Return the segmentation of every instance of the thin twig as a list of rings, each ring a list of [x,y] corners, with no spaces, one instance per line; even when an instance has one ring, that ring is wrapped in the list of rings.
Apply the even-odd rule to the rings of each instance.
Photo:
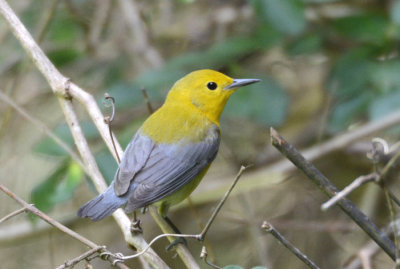
[[[203,241],[206,235],[206,234],[217,215],[227,199],[230,194],[243,173],[246,169],[247,167],[242,165],[234,181],[223,197],[220,201],[213,213],[209,219],[206,225],[200,234],[200,236],[199,240],[202,241]]]
[[[104,122],[104,118],[93,96],[89,94],[73,83],[69,79],[62,75],[46,56],[5,0],[0,0],[0,13],[4,18],[14,35],[20,42],[39,70],[47,80],[53,91],[58,97],[64,113],[66,117],[78,148],[83,158],[90,157],[86,160],[83,160],[91,174],[91,178],[99,192],[106,190],[106,184],[92,156],[78,121],[70,99],[73,98],[79,101],[86,109],[100,133],[107,146],[115,158],[114,148],[108,134],[108,127]],[[139,249],[145,248],[147,244],[143,237],[139,235],[133,236],[130,232],[130,220],[122,210],[118,210],[112,215],[120,227],[124,235],[125,241]],[[164,261],[152,250],[148,250],[144,256],[149,263],[154,267],[159,268],[168,268]],[[122,149],[120,145],[116,143],[117,152],[122,156]]]
[[[105,246],[99,246],[96,248],[91,249],[75,258],[65,262],[65,263],[57,267],[56,269],[64,269],[70,267],[72,267],[81,261],[87,258],[103,249],[105,249]]]
[[[129,256],[125,256],[118,254],[113,254],[108,252],[102,255],[110,255],[117,259],[124,260],[132,259],[138,257],[147,251],[148,248],[159,239],[166,237],[170,238],[171,241],[173,237],[177,237],[194,238],[200,241],[204,241],[206,234],[217,215],[230,194],[243,173],[248,166],[241,166],[240,170],[236,176],[234,181],[223,197],[221,199],[218,205],[214,210],[207,223],[200,234],[178,234],[169,232],[172,229],[162,217],[158,213],[155,207],[150,207],[149,210],[153,217],[162,229],[164,233],[156,237],[149,243],[148,247],[144,249],[138,253]],[[183,252],[183,255],[181,257],[183,261],[187,266],[189,268],[198,268],[198,266],[195,262],[191,260],[192,256],[186,257],[184,253],[187,251],[187,248],[181,244],[177,244],[177,252]]]
[[[110,138],[111,139],[114,150],[117,160],[117,161],[119,165],[121,161],[116,147],[112,130],[112,123],[114,119],[115,115],[115,99],[107,93],[105,93],[105,99],[107,100],[111,100],[112,113],[111,117],[108,117],[108,116],[104,118],[105,121],[108,126]]]
[[[147,108],[149,112],[149,114],[151,114],[155,111],[154,110],[150,101],[149,97],[145,88],[143,87],[142,86],[141,91],[147,106]]]
[[[272,144],[295,165],[314,183],[327,195],[331,197],[338,193],[338,189],[314,166],[301,155],[294,146],[290,144],[279,135],[277,131],[271,128],[271,134]],[[358,225],[395,261],[395,247],[392,241],[381,231],[378,228],[368,217],[355,206],[356,205],[345,197],[338,201],[338,204],[343,211]]]
[[[381,184],[383,191],[385,195],[385,199],[389,210],[391,222],[394,223],[396,218],[394,210],[392,201],[389,195],[388,189],[385,183],[386,182],[381,182]],[[394,225],[392,226],[393,232],[393,236],[395,247],[395,268],[399,269],[400,268],[399,251],[399,245],[398,230],[396,225]]]
[[[11,213],[0,219],[0,224],[5,221],[9,219],[22,213],[26,212],[26,207],[22,207],[24,208],[21,208]],[[30,206],[33,206],[31,203]]]
[[[108,252],[104,252],[100,255],[103,256],[110,256],[116,259],[115,263],[136,258],[142,255],[148,251],[151,246],[152,245],[157,241],[162,238],[169,237],[178,237],[193,238],[198,239],[198,235],[196,234],[184,234],[168,233],[164,233],[157,236],[151,240],[147,247],[142,250],[134,255],[124,256],[119,253],[115,254],[115,253]]]
[[[203,245],[200,256],[201,259],[204,260],[205,263],[211,267],[217,269],[222,269],[222,268],[216,265],[209,261],[208,261],[207,257],[208,259],[208,253],[206,247]]]
[[[50,129],[43,123],[40,121],[31,116],[27,111],[17,104],[11,99],[1,91],[0,92],[0,99],[4,102],[5,102],[16,110],[20,115],[40,129],[50,138],[58,145],[64,150],[65,150],[70,157],[82,168],[85,173],[89,175],[89,173],[87,169],[77,154],[62,140]]]
[[[173,241],[173,237],[181,237],[198,238],[198,235],[186,235],[182,236],[179,234],[175,234],[174,231],[168,223],[158,214],[157,209],[150,205],[149,210],[149,211],[151,215],[161,229],[164,234],[168,234],[168,240]],[[194,269],[198,269],[200,268],[195,259],[186,246],[182,244],[178,244],[175,246],[175,250],[187,268]]]
[[[0,184],[0,190],[2,191],[14,200],[23,206],[25,210],[23,211],[28,211],[37,216],[52,226],[67,234],[77,240],[84,244],[93,249],[98,249],[99,247],[98,245],[86,238],[77,233],[65,226],[55,220],[38,209],[33,205],[29,204],[15,194],[6,187],[4,185]],[[110,260],[111,263],[114,260]]]
[[[367,268],[371,268],[371,267],[366,266],[374,256],[378,254],[381,249],[373,240],[371,240],[361,248],[356,255],[352,257],[344,263],[343,269],[347,269]],[[397,221],[392,222],[383,229],[384,233],[389,236],[393,234],[394,230],[393,228],[394,226],[398,227],[400,222],[400,219],[395,220]]]
[[[319,269],[319,267],[304,254],[290,242],[272,226],[269,222],[265,221],[264,221],[261,227],[263,229],[272,235],[280,242],[289,250],[303,262],[310,268],[315,269]]]
[[[356,189],[365,184],[369,182],[377,180],[379,176],[378,174],[374,173],[372,173],[372,174],[360,176],[355,179],[352,183],[347,186],[341,191],[339,192],[329,200],[321,205],[321,210],[325,211],[334,205],[341,199],[349,194]]]

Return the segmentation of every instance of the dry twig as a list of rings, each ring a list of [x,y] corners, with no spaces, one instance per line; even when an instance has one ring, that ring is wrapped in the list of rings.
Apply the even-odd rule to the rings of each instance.
[[[339,191],[318,169],[305,159],[295,147],[287,142],[284,138],[279,135],[277,131],[271,128],[271,134],[272,144],[295,165],[314,183],[327,195],[330,197],[334,196]],[[379,230],[377,226],[348,199],[345,197],[338,201],[339,207],[359,226],[395,261],[395,247],[392,241],[388,238],[386,234]]]
[[[272,235],[288,249],[304,263],[310,268],[315,269],[319,269],[319,267],[304,254],[290,242],[272,226],[269,222],[265,221],[264,221],[261,227],[263,229]]]
[[[75,99],[84,105],[105,142],[112,153],[115,156],[112,143],[108,135],[108,127],[104,122],[104,118],[93,97],[61,74],[50,61],[39,47],[25,27],[9,6],[5,0],[0,0],[0,13],[4,18],[13,33],[20,42],[37,67],[46,79],[54,92],[59,98],[60,103],[70,128],[79,151],[93,181],[98,191],[101,192],[106,189],[106,184],[99,170],[82,131],[77,117],[73,107],[71,98]],[[113,215],[124,234],[125,240],[140,250],[145,248],[147,244],[142,236],[138,235],[133,236],[130,232],[130,220],[122,210],[117,210]],[[164,261],[153,251],[149,249],[144,256],[148,262],[157,268],[168,268]],[[117,151],[121,156],[122,150],[119,144],[116,144]]]
[[[105,250],[105,247],[99,246],[93,242],[84,237],[58,222],[44,213],[38,209],[33,205],[29,204],[15,194],[7,188],[4,185],[0,184],[0,190],[2,191],[17,202],[23,206],[23,210],[19,210],[18,209],[19,213],[24,212],[30,212],[64,233],[72,237],[91,248],[97,250],[94,252]],[[4,218],[9,218],[16,215],[16,211],[10,214]],[[113,264],[113,256],[108,260]],[[77,261],[78,262],[81,260]]]

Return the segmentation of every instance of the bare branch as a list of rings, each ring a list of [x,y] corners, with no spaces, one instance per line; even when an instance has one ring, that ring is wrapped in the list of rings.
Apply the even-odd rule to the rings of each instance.
[[[206,234],[214,220],[230,194],[244,171],[247,167],[243,166],[242,165],[234,181],[230,187],[220,201],[206,225],[200,234],[200,236],[199,240],[203,241]]]
[[[98,191],[101,192],[106,189],[106,184],[89,149],[86,139],[84,137],[72,105],[71,97],[77,100],[84,105],[112,154],[116,158],[111,141],[108,134],[108,126],[105,124],[103,116],[93,97],[62,75],[50,61],[33,39],[22,23],[9,6],[5,0],[0,0],[0,13],[5,19],[11,30],[22,45],[27,53],[32,59],[34,63],[46,79],[54,92],[59,98],[60,103],[75,140],[76,144],[85,164]],[[147,245],[144,239],[141,235],[137,235],[133,236],[130,232],[130,223],[129,219],[121,209],[116,211],[113,215],[124,234],[125,240],[140,250],[145,248]],[[157,268],[168,268],[164,261],[152,250],[148,250],[144,256],[148,262]],[[122,149],[117,142],[116,147],[119,154],[122,155]]]
[[[314,166],[301,155],[294,146],[288,143],[284,138],[279,135],[277,131],[271,128],[271,134],[272,144],[295,165],[315,184],[327,195],[331,197],[338,193],[338,189]],[[395,261],[395,247],[392,241],[388,238],[386,234],[379,230],[377,226],[362,212],[351,201],[344,197],[338,201],[338,204],[343,211],[358,225]]]
[[[206,264],[213,268],[218,269],[222,269],[222,268],[214,264],[209,261],[208,262],[207,256],[208,258],[208,253],[206,247],[203,245],[200,256],[201,260],[202,258]]]
[[[55,220],[38,209],[33,205],[29,204],[15,194],[7,188],[4,185],[0,184],[0,190],[2,191],[14,200],[20,204],[24,207],[24,211],[28,211],[32,213],[40,218],[52,226],[56,228],[74,238],[84,244],[93,249],[97,249],[97,251],[103,250],[105,248],[99,246],[93,242],[77,233],[65,226]],[[110,262],[113,262],[113,259],[111,259]]]
[[[261,227],[261,228],[272,235],[288,249],[304,263],[310,268],[315,269],[319,269],[319,267],[313,262],[304,254],[290,242],[272,226],[269,222],[265,221],[264,221]]]
[[[365,184],[369,182],[377,180],[378,177],[379,179],[379,175],[375,173],[372,173],[372,174],[361,176],[355,179],[352,183],[347,186],[341,191],[339,192],[329,200],[323,204],[322,204],[321,208],[324,212],[325,211],[334,205],[341,199],[349,194],[356,189]]]
[[[3,221],[4,222],[9,219],[22,213],[26,212],[26,207],[22,207],[24,208],[21,208],[11,213],[0,219],[0,225]],[[33,206],[32,204],[29,206]]]
[[[105,247],[103,246],[99,246],[96,248],[94,248],[86,252],[71,260],[67,261],[63,264],[57,267],[56,269],[64,269],[70,267],[72,267],[81,261],[88,258],[89,257],[103,249],[105,249]]]
[[[143,88],[141,88],[141,91],[146,103],[148,111],[149,111],[149,114],[152,114],[154,112],[154,108],[153,108],[148,95],[146,90],[143,86]]]

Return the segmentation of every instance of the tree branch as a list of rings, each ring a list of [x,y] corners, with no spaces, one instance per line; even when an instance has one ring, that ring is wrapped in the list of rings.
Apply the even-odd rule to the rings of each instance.
[[[7,188],[4,185],[0,184],[0,190],[2,191],[17,202],[23,206],[24,211],[29,211],[54,227],[65,233],[91,248],[97,251],[105,250],[105,247],[98,246],[98,245],[86,238],[77,233],[65,226],[55,220],[44,213],[38,209],[33,205],[29,204],[15,194]],[[113,263],[113,257],[111,257],[110,262]],[[9,217],[9,215],[5,217]]]
[[[296,166],[315,184],[327,195],[330,197],[334,196],[339,190],[314,166],[303,157],[299,151],[292,145],[287,142],[284,138],[279,135],[277,131],[271,128],[271,134],[272,144]],[[392,241],[388,238],[386,234],[379,230],[377,226],[363,213],[348,199],[345,197],[338,201],[339,207],[359,226],[394,260],[396,256],[395,253],[395,247]]]
[[[103,116],[93,97],[62,75],[50,61],[33,39],[25,27],[9,6],[5,0],[0,0],[0,13],[4,18],[13,33],[20,42],[37,67],[48,82],[54,92],[59,98],[60,104],[67,120],[79,151],[85,164],[90,172],[91,178],[99,192],[106,190],[106,184],[91,153],[86,140],[80,127],[79,123],[72,105],[71,97],[77,100],[84,105],[112,154],[116,158],[110,138],[108,134],[108,126],[105,124]],[[117,210],[113,215],[124,234],[125,240],[134,246],[139,250],[146,248],[147,244],[142,235],[137,235],[133,236],[130,232],[130,220],[122,210]],[[164,261],[151,249],[144,254],[145,259],[156,268],[168,268]],[[116,143],[117,150],[122,156],[122,150],[119,144]]]

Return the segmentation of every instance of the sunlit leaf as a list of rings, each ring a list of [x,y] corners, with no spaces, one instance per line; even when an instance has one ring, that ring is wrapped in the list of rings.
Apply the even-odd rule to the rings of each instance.
[[[77,187],[80,183],[84,175],[82,170],[79,165],[73,162],[66,161],[53,173],[36,187],[33,190],[31,194],[31,202],[39,209],[45,212],[48,212],[55,205],[69,200],[73,195]]]

